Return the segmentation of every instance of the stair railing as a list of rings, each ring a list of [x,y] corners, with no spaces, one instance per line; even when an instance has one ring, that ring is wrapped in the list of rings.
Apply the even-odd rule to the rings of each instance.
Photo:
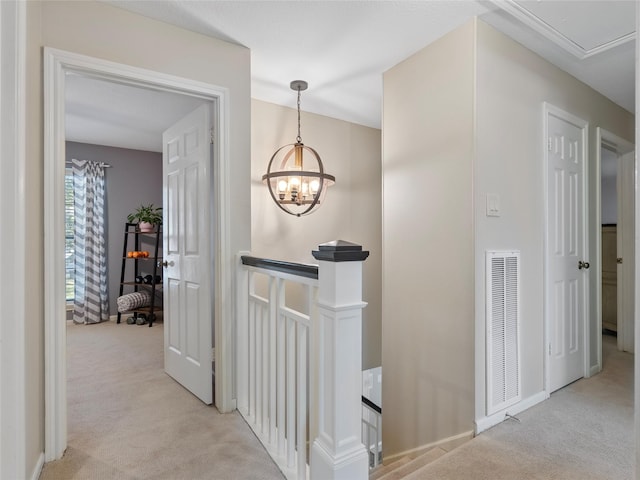
[[[369,468],[372,469],[379,465],[381,458],[381,434],[382,412],[380,407],[364,396],[362,396],[362,439],[363,443],[367,449],[369,457]]]
[[[318,262],[318,266],[265,259],[242,254],[238,255],[237,292],[238,309],[237,326],[236,395],[238,409],[288,480],[346,479],[361,480],[368,478],[368,453],[361,441],[361,357],[362,325],[362,263],[369,254],[359,246],[341,240],[322,245],[313,253]]]
[[[382,400],[381,395],[382,369],[380,366],[362,371],[362,438],[363,444],[367,447],[369,456],[369,468],[373,469],[378,466],[382,459],[382,410],[381,406]]]

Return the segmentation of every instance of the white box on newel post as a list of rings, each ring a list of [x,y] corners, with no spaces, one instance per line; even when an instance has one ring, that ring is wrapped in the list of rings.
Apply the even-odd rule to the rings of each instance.
[[[319,321],[318,336],[319,375],[318,382],[318,432],[312,446],[310,457],[310,479],[315,480],[364,480],[368,478],[368,453],[361,440],[362,310],[366,304],[362,300],[362,264],[369,254],[359,245],[339,240],[320,245],[319,250],[313,252],[314,258],[319,261],[319,287],[317,304]]]

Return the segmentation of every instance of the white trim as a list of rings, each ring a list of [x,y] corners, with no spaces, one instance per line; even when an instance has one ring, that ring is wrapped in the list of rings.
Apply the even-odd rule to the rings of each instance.
[[[24,478],[28,469],[26,455],[26,377],[25,362],[26,350],[25,337],[26,307],[24,266],[27,261],[25,244],[26,232],[26,132],[26,2],[0,2],[0,59],[2,66],[0,70],[0,155],[2,159],[2,174],[0,178],[0,221],[5,227],[0,232],[0,261],[3,271],[12,273],[3,277],[0,290],[0,303],[4,319],[0,323],[0,426],[0,478]],[[28,413],[37,418],[38,411]]]
[[[640,448],[636,448],[640,443],[640,355],[634,355],[634,408],[635,414],[634,418],[635,430],[635,476],[636,480],[640,474]],[[635,339],[635,344],[640,346],[640,301],[640,268],[636,268],[635,275],[634,309]],[[638,78],[640,71],[640,34],[636,36],[635,60],[635,111],[640,113],[640,83]],[[640,196],[638,193],[638,173],[636,168],[635,177],[635,219],[636,229],[640,228]],[[637,161],[640,156],[640,123],[636,118],[635,127],[635,147],[636,167]],[[636,232],[635,241],[635,255],[636,263],[640,258],[640,237]],[[636,6],[636,32],[640,27],[640,7]]]
[[[585,259],[589,254],[588,231],[589,233],[588,202],[588,180],[589,150],[588,135],[589,123],[582,119],[547,102],[543,102],[543,127],[542,132],[543,136],[541,140],[543,149],[543,189],[544,207],[543,268],[544,326],[543,345],[544,391],[550,393],[550,375],[549,352],[551,325],[551,314],[549,310],[550,286],[549,278],[548,237],[549,226],[548,205],[549,192],[548,177],[548,150],[547,146],[548,132],[548,116],[552,115],[568,122],[581,129],[582,134],[583,168],[582,196],[583,208],[583,244]],[[584,285],[584,304],[583,345],[584,349],[583,370],[583,375],[587,377],[590,373],[589,308],[589,285],[590,279],[588,275]]]
[[[235,322],[235,339],[236,345],[234,371],[234,379],[235,381],[234,390],[236,402],[236,408],[247,410],[249,401],[248,392],[248,386],[246,382],[237,382],[239,372],[248,372],[249,364],[248,342],[242,342],[238,340],[248,338],[249,303],[249,268],[244,268],[241,257],[244,255],[250,255],[250,251],[241,251],[236,254],[236,286],[235,290],[236,314],[237,322]]]
[[[634,31],[590,49],[586,49],[582,47],[514,0],[490,0],[494,5],[507,12],[537,32],[550,41],[554,43],[579,59],[585,59],[631,41],[635,39],[636,35]]]
[[[492,415],[481,418],[475,422],[476,424],[476,435],[502,422],[507,419],[507,415],[514,416],[544,401],[549,398],[549,394],[545,391],[541,391],[529,397],[514,405]]]
[[[231,387],[233,362],[231,358],[233,351],[231,338],[234,303],[225,300],[233,295],[233,269],[234,257],[230,249],[230,189],[229,94],[228,89],[189,79],[46,47],[44,51],[45,63],[44,81],[45,95],[44,197],[45,209],[45,455],[47,461],[60,458],[66,447],[66,370],[65,355],[66,347],[64,285],[64,265],[62,256],[55,253],[63,251],[64,241],[63,226],[64,152],[64,78],[66,72],[72,71],[108,80],[199,97],[213,102],[216,120],[214,159],[217,159],[218,174],[214,180],[218,212],[215,216],[216,247],[213,258],[216,266],[215,292],[216,306],[216,374],[215,378],[216,404],[221,411],[228,411],[234,408]]]
[[[335,306],[329,305],[323,302],[318,301],[317,304],[318,308],[321,308],[334,313],[343,312],[347,312],[356,309],[361,309],[365,308],[368,304],[367,302],[361,302],[350,304],[344,304]]]
[[[437,447],[441,447],[451,442],[456,442],[466,438],[470,440],[474,437],[474,431],[467,431],[438,441],[427,444],[411,449],[389,456],[384,456],[384,450],[383,453],[383,461],[384,465],[388,465],[406,456],[410,455],[415,458],[426,451]]]
[[[595,170],[597,177],[594,194],[596,207],[595,212],[595,226],[596,230],[595,243],[595,253],[596,255],[594,264],[596,283],[596,332],[602,332],[602,226],[602,174],[601,170],[602,158],[602,128],[596,127],[596,143]],[[590,365],[588,378],[598,373],[602,370],[602,335],[598,333],[596,340],[596,361],[595,365]]]
[[[45,354],[45,461],[52,461],[61,457],[66,448],[67,429],[66,402],[66,363],[63,358],[66,353],[66,303],[64,291],[64,255],[56,253],[64,251],[64,175],[65,171],[64,158],[64,74],[62,65],[54,56],[45,52],[44,61],[44,227],[45,235],[44,250],[45,256],[44,265],[45,295],[44,300],[45,322],[44,326]]]
[[[621,282],[622,294],[619,303],[619,311],[622,318],[621,327],[617,329],[622,332],[622,338],[618,338],[618,348],[634,354],[635,349],[633,327],[633,288],[635,268],[634,249],[635,233],[634,229],[638,228],[634,224],[635,205],[628,209],[629,203],[633,204],[635,193],[635,187],[636,161],[634,151],[624,153],[618,156],[618,176],[617,180],[619,184],[618,209],[620,219],[617,224],[621,227],[619,232],[620,238],[619,242],[623,263],[618,276],[622,278]],[[632,195],[632,201],[627,203],[628,197]]]
[[[230,136],[229,119],[231,118],[229,97],[226,88],[224,94],[218,97],[217,108],[214,112],[215,137],[214,158],[220,159],[216,163],[218,170],[214,172],[215,191],[217,208],[213,208],[217,226],[215,240],[216,248],[213,258],[216,270],[216,276],[214,280],[217,301],[215,305],[214,318],[223,320],[214,322],[215,340],[215,405],[222,414],[236,409],[236,402],[234,393],[235,349],[234,324],[234,300],[227,301],[224,299],[233,299],[235,280],[235,255],[231,248],[231,213]]]
[[[30,480],[38,480],[42,471],[44,464],[44,452],[42,452],[39,456],[30,477],[29,476]]]

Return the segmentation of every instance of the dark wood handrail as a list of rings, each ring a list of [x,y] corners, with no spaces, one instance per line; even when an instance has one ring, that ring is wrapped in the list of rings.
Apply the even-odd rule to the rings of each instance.
[[[318,266],[316,265],[296,263],[276,260],[243,255],[241,258],[243,265],[251,266],[280,272],[312,279],[318,279]]]
[[[382,414],[382,410],[380,406],[377,405],[367,398],[363,396],[362,397],[362,403],[363,403],[373,410],[380,414]]]

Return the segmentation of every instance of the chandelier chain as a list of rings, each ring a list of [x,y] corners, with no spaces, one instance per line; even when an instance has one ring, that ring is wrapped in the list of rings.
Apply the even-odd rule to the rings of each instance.
[[[297,121],[298,133],[296,139],[297,143],[301,143],[302,141],[300,130],[301,130],[300,110],[300,106],[301,90],[299,85],[297,89],[298,90],[297,101]]]

